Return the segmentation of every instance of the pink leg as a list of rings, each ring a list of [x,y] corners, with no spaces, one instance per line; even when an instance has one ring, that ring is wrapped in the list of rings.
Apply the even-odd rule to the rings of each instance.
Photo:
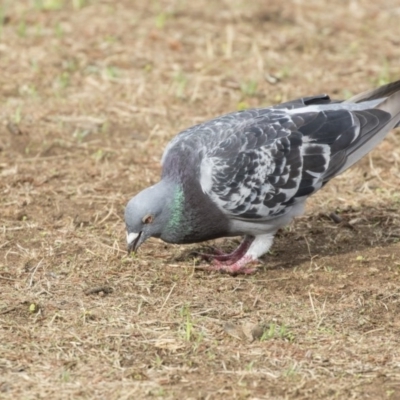
[[[237,260],[233,263],[226,263],[215,260],[211,266],[205,268],[206,270],[213,271],[218,271],[223,273],[227,273],[231,275],[247,274],[251,274],[255,272],[257,268],[249,268],[247,267],[249,264],[257,262],[257,259],[255,259],[251,256],[244,256]]]
[[[224,253],[218,249],[215,249],[216,254],[198,254],[203,258],[217,262],[225,262],[228,264],[232,264],[236,262],[243,257],[249,248],[254,239],[254,238],[249,236],[245,236],[245,237],[241,243],[233,252],[228,254]]]

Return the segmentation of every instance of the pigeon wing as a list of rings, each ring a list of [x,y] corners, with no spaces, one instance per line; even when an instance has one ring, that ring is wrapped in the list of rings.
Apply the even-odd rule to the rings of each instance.
[[[272,108],[255,117],[243,122],[228,136],[223,136],[217,145],[208,146],[201,161],[200,174],[200,182],[202,189],[223,212],[234,218],[249,220],[267,220],[284,214],[297,199],[311,194],[318,190],[330,179],[344,170],[349,156],[376,132],[390,120],[390,114],[376,109],[350,111],[349,106],[336,103],[331,105],[313,106],[288,110]],[[219,136],[216,131],[213,136]]]

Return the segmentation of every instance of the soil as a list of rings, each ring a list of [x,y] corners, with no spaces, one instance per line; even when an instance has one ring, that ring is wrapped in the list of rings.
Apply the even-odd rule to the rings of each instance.
[[[270,253],[263,257],[255,275],[235,277],[201,270],[206,264],[192,255],[215,245],[229,251],[239,243],[239,237],[180,247],[150,239],[134,257],[126,255],[123,207],[135,193],[159,180],[161,154],[168,141],[183,128],[237,109],[266,106],[297,97],[323,93],[342,99],[400,77],[399,4],[393,0],[340,2],[320,1],[204,1],[165,0],[149,1],[76,0],[4,1],[0,4],[0,399],[145,399],[149,398],[222,399],[400,399],[400,255],[399,194],[400,130],[395,130],[368,156],[309,199],[306,214],[278,233]]]

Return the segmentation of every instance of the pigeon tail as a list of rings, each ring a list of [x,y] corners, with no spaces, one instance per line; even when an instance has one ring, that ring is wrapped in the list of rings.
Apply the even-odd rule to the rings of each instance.
[[[388,117],[386,122],[383,124],[379,124],[376,128],[369,131],[366,131],[364,136],[361,131],[360,139],[355,142],[353,146],[348,149],[348,158],[345,164],[336,174],[340,174],[349,168],[376,147],[386,136],[389,132],[400,124],[400,81],[396,81],[374,90],[368,91],[353,97],[344,103],[348,103],[352,101],[358,103],[367,103],[372,101],[380,100],[371,112],[374,110],[387,113]]]

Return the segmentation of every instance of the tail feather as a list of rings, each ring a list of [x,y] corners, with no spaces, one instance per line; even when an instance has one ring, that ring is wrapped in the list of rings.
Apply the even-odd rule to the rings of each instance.
[[[349,150],[347,154],[347,159],[344,164],[334,175],[341,173],[350,167],[367,154],[381,142],[391,130],[400,124],[400,80],[395,82],[388,84],[373,90],[368,91],[353,97],[345,102],[362,103],[380,99],[369,112],[375,114],[381,122],[371,130],[365,127],[361,127],[360,137]],[[363,111],[368,113],[368,110]]]
[[[399,91],[400,91],[400,80],[398,80],[371,90],[366,91],[356,95],[350,98],[345,101],[347,103],[357,103],[389,97]]]
[[[391,120],[395,120],[399,118],[400,110],[400,84],[398,90],[398,91],[383,99],[383,101],[375,108],[388,112],[391,116]]]

